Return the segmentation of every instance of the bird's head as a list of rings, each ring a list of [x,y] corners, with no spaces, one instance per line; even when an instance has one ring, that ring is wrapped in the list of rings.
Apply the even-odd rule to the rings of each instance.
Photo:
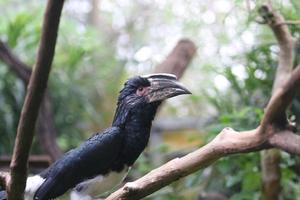
[[[128,113],[134,110],[139,110],[143,112],[147,113],[147,111],[153,112],[154,116],[158,106],[163,100],[180,95],[185,94],[191,94],[191,92],[182,85],[177,79],[175,75],[163,73],[158,74],[153,74],[142,76],[138,76],[131,78],[125,82],[124,87],[120,92],[118,100],[118,106],[114,121],[114,125],[115,124],[125,123]]]

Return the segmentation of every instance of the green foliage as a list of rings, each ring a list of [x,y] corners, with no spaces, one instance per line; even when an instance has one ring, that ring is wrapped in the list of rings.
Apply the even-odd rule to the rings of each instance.
[[[24,88],[21,81],[17,79],[0,63],[0,79],[2,80],[0,83],[0,89],[1,93],[0,100],[0,119],[1,123],[0,128],[0,139],[1,143],[0,148],[0,155],[7,151],[12,152],[12,147],[14,143],[14,138],[18,121],[18,116],[20,112],[21,106],[23,102],[24,92]]]
[[[258,126],[263,114],[263,110],[271,94],[274,77],[277,64],[278,47],[268,42],[263,44],[259,44],[244,55],[233,58],[242,60],[245,72],[242,78],[240,74],[234,73],[234,67],[227,67],[220,73],[230,82],[230,87],[225,91],[221,91],[215,88],[214,96],[208,95],[208,101],[218,110],[218,116],[215,123],[211,124],[208,129],[212,134],[207,138],[210,139],[224,127],[229,126],[239,131],[252,129]],[[223,159],[215,165],[218,175],[215,179],[222,183],[223,193],[226,193],[230,198],[235,200],[246,199],[260,199],[261,181],[259,154],[255,153],[232,156]],[[298,165],[287,154],[283,154],[281,169],[282,171],[282,179],[283,195],[284,199],[295,199],[298,195],[298,190],[299,177],[291,170],[292,166]],[[293,105],[290,115],[296,115],[296,119],[299,120],[299,100],[297,98]],[[298,37],[299,29],[293,26],[290,29],[295,37]],[[293,11],[286,15],[288,19],[299,18]],[[216,188],[221,187],[212,185],[211,187]]]
[[[112,113],[111,111],[116,105],[111,103],[117,93],[123,74],[120,62],[115,59],[114,54],[114,46],[108,45],[105,39],[106,36],[90,27],[84,27],[78,30],[78,23],[69,19],[62,18],[61,23],[55,57],[49,83],[49,89],[53,104],[55,119],[55,124],[59,134],[58,139],[59,145],[65,150],[78,145],[79,142],[90,136],[91,133],[109,126]],[[21,9],[16,11],[14,14],[6,13],[7,20],[0,21],[0,34],[4,40],[17,56],[23,61],[31,67],[34,63],[40,34],[42,18],[42,11],[38,4],[30,8],[31,12],[29,12],[25,4]],[[0,132],[1,145],[0,150],[1,154],[11,153],[15,136],[18,120],[25,93],[25,88],[22,83],[9,69],[4,63],[0,63],[0,91],[1,95],[0,106]],[[40,148],[34,148],[35,151]]]

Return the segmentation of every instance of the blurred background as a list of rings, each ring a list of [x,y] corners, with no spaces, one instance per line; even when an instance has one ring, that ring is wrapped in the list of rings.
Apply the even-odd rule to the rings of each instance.
[[[268,101],[277,64],[278,48],[276,41],[268,26],[260,24],[257,9],[266,1],[188,0],[133,0],[67,0],[65,6],[61,21],[55,56],[48,86],[47,101],[45,105],[44,116],[32,149],[31,170],[34,173],[44,168],[64,152],[77,146],[94,133],[110,126],[114,112],[116,99],[125,80],[131,76],[152,73],[163,63],[181,39],[187,39],[197,47],[181,80],[194,93],[190,96],[184,96],[169,100],[163,106],[155,120],[150,143],[146,151],[135,164],[128,179],[135,179],[173,158],[184,155],[204,145],[225,127],[229,126],[239,131],[257,127],[263,114],[263,109]],[[225,157],[209,167],[172,184],[146,198],[151,200],[204,199],[213,196],[213,199],[260,199],[261,184],[260,161],[259,152]],[[0,38],[17,58],[30,68],[34,65],[45,3],[45,0],[0,0]],[[12,151],[19,117],[26,90],[26,83],[3,58],[0,51],[0,168],[7,168]],[[300,159],[286,153],[282,153],[281,171],[282,181],[282,199],[300,199]],[[300,20],[300,3],[296,0],[275,0],[272,5],[288,20]],[[289,114],[291,120],[299,122],[300,108],[299,96],[291,107]],[[299,40],[300,25],[290,25],[290,30],[295,38]],[[299,56],[299,45],[296,50]]]

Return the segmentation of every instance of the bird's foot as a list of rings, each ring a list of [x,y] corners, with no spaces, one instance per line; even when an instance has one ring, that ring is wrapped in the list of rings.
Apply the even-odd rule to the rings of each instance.
[[[129,192],[131,192],[135,191],[139,189],[139,186],[134,182],[129,182],[125,184],[124,189]]]

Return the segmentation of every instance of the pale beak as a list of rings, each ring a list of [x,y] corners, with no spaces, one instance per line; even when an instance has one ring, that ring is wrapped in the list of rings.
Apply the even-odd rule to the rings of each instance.
[[[162,101],[166,99],[180,95],[187,94],[191,94],[191,92],[184,86],[178,81],[175,75],[162,73],[160,74],[152,74],[144,77],[148,79],[150,83],[149,91],[146,97],[149,103],[157,101]]]

